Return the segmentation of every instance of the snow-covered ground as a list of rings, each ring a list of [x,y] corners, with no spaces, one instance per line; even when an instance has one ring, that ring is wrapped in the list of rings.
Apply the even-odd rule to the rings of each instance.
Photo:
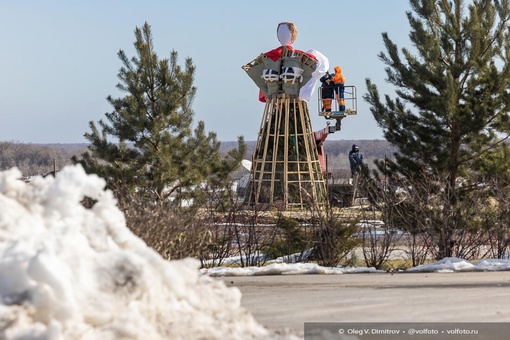
[[[87,175],[80,166],[69,166],[60,171],[57,177],[35,177],[29,184],[19,180],[21,173],[15,168],[0,173],[0,339],[22,339],[26,340],[59,339],[269,339],[294,339],[292,335],[274,334],[257,322],[250,313],[241,306],[241,292],[236,288],[227,286],[212,276],[242,275],[309,274],[338,274],[362,272],[377,272],[372,268],[327,268],[308,263],[273,263],[267,266],[242,268],[222,267],[199,270],[199,262],[193,259],[166,261],[126,228],[123,214],[117,207],[111,192],[104,190],[105,181],[93,175]],[[510,270],[510,260],[486,260],[474,263],[454,258],[448,258],[441,261],[407,270],[419,271]],[[85,196],[97,201],[91,209],[87,209],[80,203]]]

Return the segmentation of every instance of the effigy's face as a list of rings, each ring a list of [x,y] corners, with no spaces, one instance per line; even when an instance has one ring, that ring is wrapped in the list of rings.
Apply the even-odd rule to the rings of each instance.
[[[293,44],[297,36],[297,28],[293,23],[289,22],[283,22],[278,24],[277,31],[277,35],[278,39],[282,46],[289,46]]]

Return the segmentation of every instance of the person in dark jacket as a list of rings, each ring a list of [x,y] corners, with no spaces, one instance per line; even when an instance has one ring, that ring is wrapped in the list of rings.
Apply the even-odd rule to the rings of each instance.
[[[332,100],[334,97],[334,85],[332,79],[332,75],[327,72],[326,73],[326,74],[320,78],[320,80],[322,84],[321,88],[322,108],[322,112],[331,112],[332,110]]]
[[[353,177],[361,172],[361,166],[363,162],[363,156],[360,150],[358,145],[354,144],[353,143],[351,151],[349,153],[349,160],[351,171],[351,173],[352,177]]]

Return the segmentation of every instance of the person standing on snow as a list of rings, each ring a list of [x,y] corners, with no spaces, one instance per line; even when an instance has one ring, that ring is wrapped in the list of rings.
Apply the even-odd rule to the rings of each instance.
[[[353,177],[361,172],[361,168],[363,161],[363,156],[360,150],[358,145],[354,144],[352,147],[351,151],[349,153],[349,162],[350,164],[352,178]]]

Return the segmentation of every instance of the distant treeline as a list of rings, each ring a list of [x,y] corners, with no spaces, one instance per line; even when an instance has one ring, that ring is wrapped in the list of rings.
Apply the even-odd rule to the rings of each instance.
[[[374,159],[383,159],[387,157],[393,160],[394,156],[393,156],[397,149],[393,147],[385,140],[326,140],[324,144],[325,153],[327,157],[328,169],[336,178],[350,177],[348,154],[351,149],[353,144],[359,145],[364,158],[365,163],[370,169],[374,168]],[[251,160],[251,155],[253,155],[256,144],[255,140],[246,142],[247,146],[246,159]],[[222,142],[220,150],[223,153],[237,146],[237,142]]]
[[[72,164],[70,157],[76,154],[80,154],[86,150],[88,144],[33,144],[17,142],[0,142],[0,170],[2,171],[15,167],[19,168],[23,176],[45,175],[55,170],[57,171],[67,165]]]
[[[353,144],[358,144],[365,158],[375,158],[382,159],[386,156],[389,157],[393,157],[393,155],[397,150],[389,144],[386,140],[325,140],[324,146],[326,154],[331,157],[347,155],[351,149]],[[224,153],[237,146],[237,141],[228,141],[226,142],[221,142],[220,152]],[[254,141],[247,141],[247,158],[254,153],[256,142]]]
[[[16,142],[0,142],[0,170],[5,170],[14,167],[18,167],[24,176],[43,175],[48,174],[56,166],[57,170],[67,165],[71,164],[70,158],[74,155],[80,155],[87,150],[87,143],[67,144],[35,144]],[[364,156],[365,162],[369,167],[373,167],[373,159],[384,159],[385,156],[392,158],[396,150],[386,140],[326,140],[324,144],[326,154],[328,158],[328,166],[331,172],[341,172],[342,174],[347,171],[349,166],[347,156],[353,144],[359,145]],[[220,152],[225,154],[230,150],[237,147],[237,141],[221,142]],[[251,159],[251,155],[254,153],[256,141],[247,141],[246,159]]]

